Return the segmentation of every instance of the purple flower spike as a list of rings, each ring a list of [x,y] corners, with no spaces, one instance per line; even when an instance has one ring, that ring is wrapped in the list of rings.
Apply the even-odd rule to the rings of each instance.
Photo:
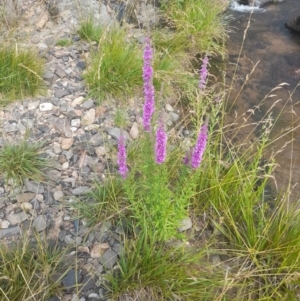
[[[119,172],[121,176],[125,179],[127,177],[128,169],[126,163],[126,159],[127,157],[126,152],[125,139],[123,135],[121,134],[118,141],[118,158],[117,162],[119,166]]]
[[[150,39],[146,37],[145,41],[146,45],[145,46],[143,59],[144,59],[143,71],[144,91],[144,99],[145,97],[143,116],[143,122],[144,130],[148,132],[150,132],[151,126],[151,121],[154,110],[155,103],[154,98],[153,74],[152,62],[153,56],[153,51],[150,44]]]
[[[156,132],[156,136],[155,153],[156,162],[157,164],[161,164],[165,161],[166,157],[166,156],[167,136],[164,130],[163,124],[162,121],[159,127]]]
[[[202,66],[200,70],[200,74],[199,87],[201,90],[204,90],[206,86],[207,77],[208,75],[208,62],[209,60],[207,56],[205,56],[204,60],[203,58]]]
[[[191,159],[191,167],[194,169],[198,168],[202,160],[202,157],[206,147],[208,134],[208,130],[207,125],[203,125],[201,128],[196,145],[193,151],[193,153]]]

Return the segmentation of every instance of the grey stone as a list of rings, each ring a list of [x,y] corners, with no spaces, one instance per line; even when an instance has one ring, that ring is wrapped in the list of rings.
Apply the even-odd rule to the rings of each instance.
[[[44,193],[44,186],[38,183],[33,181],[25,180],[25,186],[28,191],[33,192],[37,194],[41,194]]]
[[[13,227],[5,229],[0,229],[0,239],[5,236],[15,235],[21,233],[21,230],[19,226],[15,226],[17,227]]]
[[[99,134],[93,135],[90,139],[90,141],[89,141],[92,146],[98,146],[102,144],[103,144],[104,141],[103,136],[104,135],[102,135],[98,133]]]
[[[171,112],[169,113],[171,121],[176,122],[178,121],[179,117],[179,115],[173,112]]]
[[[44,74],[43,77],[44,80],[50,83],[52,83],[54,76],[55,75],[51,72],[47,70]]]
[[[75,195],[79,195],[87,193],[89,191],[89,187],[87,186],[82,186],[78,187],[72,190],[72,194]]]
[[[82,108],[87,110],[93,107],[94,105],[94,101],[91,99],[86,100],[82,105]]]
[[[59,190],[57,192],[56,190],[53,194],[53,198],[57,201],[60,201],[64,196],[64,195],[63,191]]]
[[[17,132],[18,131],[18,127],[16,123],[14,124],[6,124],[3,129],[4,129],[5,132],[9,133],[13,132]]]
[[[121,134],[121,132],[120,128],[118,128],[114,127],[116,128],[111,128],[107,129],[108,134],[115,139],[118,140]],[[123,130],[122,133],[126,139],[129,139],[129,136],[127,132]]]
[[[56,90],[55,88],[55,97],[59,98],[63,98],[63,97],[71,94],[68,90],[62,89],[57,88]]]
[[[116,243],[115,243],[112,248],[117,254],[119,256],[123,256],[124,254],[124,249],[123,245]]]
[[[66,276],[63,280],[62,282],[64,287],[65,287],[68,293],[72,291],[73,288],[75,288],[76,284],[80,283],[82,279],[82,276],[80,272],[76,272],[75,270],[70,270]]]
[[[104,254],[99,258],[100,263],[106,268],[108,269],[112,269],[115,264],[116,264],[117,260],[117,253],[111,249],[107,249]]]
[[[16,225],[28,219],[28,217],[26,213],[22,211],[23,212],[13,214],[9,214],[7,217],[7,219],[11,224],[12,225]]]
[[[66,236],[66,230],[61,230],[59,233],[58,238],[60,241],[64,241]]]
[[[70,235],[66,235],[64,240],[67,245],[72,244],[74,244],[74,241]]]
[[[192,228],[192,221],[190,217],[188,217],[184,219],[180,222],[180,226],[178,227],[178,231],[181,232],[185,231],[191,228]]]
[[[69,122],[66,120],[62,118],[57,118],[53,117],[50,121],[53,126],[62,133],[68,138],[71,138],[73,135],[72,131],[71,131]]]
[[[40,215],[38,216],[34,219],[33,226],[37,232],[40,232],[46,229],[47,225],[47,221],[45,216],[44,215]]]
[[[54,73],[58,76],[58,77],[63,78],[67,76],[67,73],[61,69],[59,68],[57,68]]]

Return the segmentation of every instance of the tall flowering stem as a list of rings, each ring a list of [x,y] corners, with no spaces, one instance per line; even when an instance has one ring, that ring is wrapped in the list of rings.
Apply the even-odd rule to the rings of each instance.
[[[167,136],[166,132],[165,134],[163,122],[160,122],[159,128],[157,129],[156,133],[155,152],[155,159],[157,164],[161,164],[165,161],[166,157]]]
[[[150,39],[146,37],[145,42],[144,54],[143,57],[144,61],[143,70],[144,92],[144,96],[145,102],[144,101],[143,120],[143,126],[145,131],[150,132],[151,126],[151,119],[154,112],[154,104],[155,106],[154,97],[153,74],[152,62],[153,58],[153,51],[150,44]]]
[[[196,144],[192,154],[191,161],[191,167],[194,169],[198,168],[202,160],[203,154],[206,148],[207,141],[208,135],[208,128],[206,124],[201,127],[201,128]]]
[[[204,90],[206,86],[206,84],[208,73],[208,62],[209,60],[207,56],[204,57],[200,71],[200,73],[199,88],[202,90]]]
[[[126,152],[125,139],[122,133],[121,134],[118,141],[118,158],[117,162],[119,167],[119,173],[123,178],[124,180],[127,176],[128,172],[127,163],[126,165],[127,156]]]

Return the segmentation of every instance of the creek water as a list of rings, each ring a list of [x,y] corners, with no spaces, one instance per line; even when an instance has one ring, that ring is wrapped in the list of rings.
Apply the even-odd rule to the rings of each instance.
[[[229,114],[234,122],[242,124],[254,108],[259,105],[259,109],[249,119],[249,123],[259,122],[272,106],[276,103],[273,109],[273,119],[278,117],[271,135],[275,142],[270,145],[268,152],[279,151],[282,146],[288,143],[284,150],[276,155],[276,161],[279,165],[275,173],[276,185],[280,191],[284,190],[290,182],[294,186],[292,195],[298,199],[300,195],[300,185],[296,185],[300,180],[300,90],[297,86],[300,80],[300,35],[291,33],[284,25],[287,20],[300,13],[300,0],[284,0],[266,6],[262,9],[247,7],[234,3],[228,12],[233,17],[230,36],[227,47],[229,54],[229,58],[226,82],[234,88],[230,91],[228,103],[231,108]],[[247,139],[251,143],[251,136],[259,135],[257,130],[253,132],[254,125],[249,125],[240,131],[235,138],[239,141]],[[271,96],[262,101],[269,92],[281,83],[286,83],[290,85],[282,85],[280,89],[273,91]],[[258,63],[241,92],[239,94],[240,89],[245,82],[247,76],[256,64]],[[279,138],[288,127],[296,129],[283,137]],[[248,27],[245,39],[243,38],[247,27]],[[235,67],[238,61],[238,66],[235,73]],[[235,116],[240,116],[238,122]]]

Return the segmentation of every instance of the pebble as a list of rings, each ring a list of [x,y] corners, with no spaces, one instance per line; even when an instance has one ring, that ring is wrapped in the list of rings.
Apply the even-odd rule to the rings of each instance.
[[[135,122],[134,122],[131,128],[129,133],[130,135],[133,139],[137,139],[139,137],[139,133],[138,124]]]
[[[36,195],[35,193],[19,193],[21,194],[17,194],[16,197],[17,201],[21,203],[26,202],[28,202],[34,199]]]
[[[86,111],[83,116],[81,120],[81,124],[84,126],[87,126],[93,124],[95,120],[95,109],[91,109],[87,111]]]
[[[43,112],[47,111],[51,111],[53,108],[53,104],[51,103],[41,103],[39,106],[39,110]]]
[[[33,226],[37,232],[40,232],[46,229],[47,225],[46,217],[44,215],[40,215],[38,216],[34,219]]]
[[[65,278],[64,276],[62,283],[64,287],[65,287],[67,292],[71,292],[75,285],[80,283],[82,278],[82,276],[80,272],[76,272],[75,270],[70,270],[66,276]]]
[[[89,187],[87,186],[82,186],[78,187],[72,190],[72,194],[75,195],[79,195],[87,193],[89,191]]]
[[[33,192],[37,194],[40,194],[44,193],[44,186],[41,184],[33,181],[25,180],[25,186],[28,191]]]
[[[0,220],[0,229],[7,229],[9,227],[10,223],[9,221],[5,220]]]
[[[116,264],[117,260],[117,254],[111,249],[109,249],[99,258],[99,262],[107,269],[112,269],[115,264]]]
[[[61,145],[62,150],[66,150],[70,149],[73,143],[73,138],[62,138]]]
[[[56,191],[53,193],[53,198],[57,201],[63,200],[61,199],[64,197],[64,193],[60,190]]]
[[[9,221],[11,225],[15,225],[19,224],[28,219],[28,215],[25,212],[21,211],[23,212],[12,214],[10,214],[6,217],[8,221]]]
[[[185,231],[191,228],[192,228],[192,221],[190,217],[184,219],[180,222],[180,226],[178,227],[178,231],[181,232]]]

